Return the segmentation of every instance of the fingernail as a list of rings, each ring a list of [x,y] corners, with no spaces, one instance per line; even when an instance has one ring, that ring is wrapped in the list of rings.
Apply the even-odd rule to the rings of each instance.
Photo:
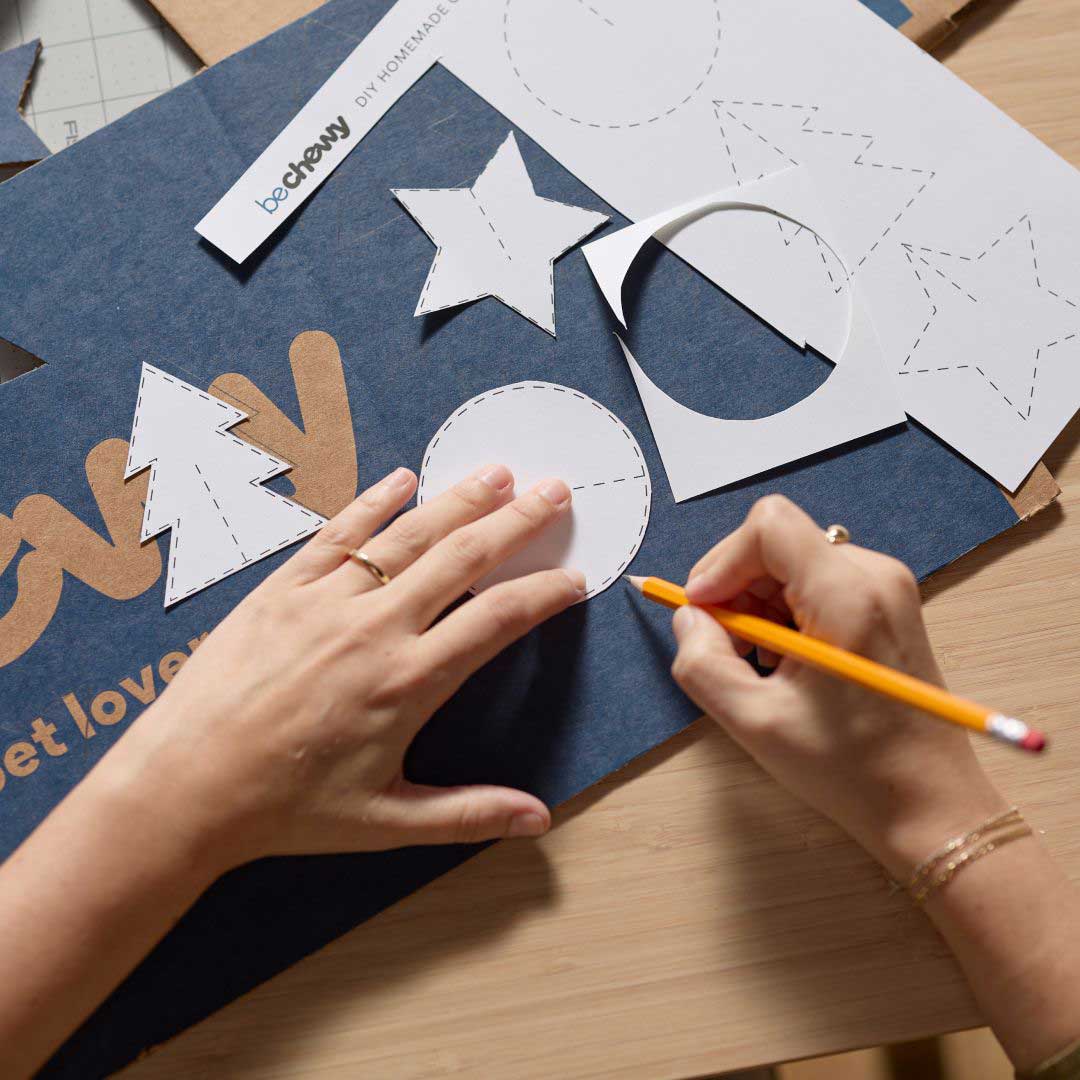
[[[714,584],[713,575],[707,571],[692,573],[684,587],[689,598],[697,600],[705,598]]]
[[[513,477],[511,472],[505,465],[497,464],[486,466],[479,471],[479,479],[497,492],[502,492],[513,483]]]
[[[404,467],[399,467],[390,474],[386,479],[387,485],[393,488],[405,487],[412,480],[413,476],[412,472],[408,469]]]
[[[507,838],[536,837],[543,835],[547,830],[547,823],[544,818],[533,811],[516,815],[510,820],[506,833]]]
[[[569,503],[571,499],[571,491],[563,481],[556,479],[548,479],[539,483],[535,489],[540,496],[557,508],[561,508]]]
[[[587,582],[584,573],[576,569],[564,569],[564,572],[580,595],[584,595],[587,590]]]

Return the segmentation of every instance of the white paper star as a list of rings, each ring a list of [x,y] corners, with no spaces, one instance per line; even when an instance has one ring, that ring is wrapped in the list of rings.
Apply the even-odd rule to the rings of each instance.
[[[493,296],[554,336],[555,326],[553,261],[609,220],[605,215],[537,196],[512,131],[471,188],[431,189],[393,189],[393,193],[438,247],[414,314],[422,315]]]
[[[898,374],[919,379],[936,377],[955,378],[952,372],[967,371],[1011,418],[1027,422],[1040,410],[1040,390],[1048,369],[1055,364],[1075,365],[1080,337],[1080,305],[1043,281],[1036,235],[1030,216],[1025,214],[981,251],[970,256],[904,244],[905,257],[928,302],[927,321],[909,349]]]

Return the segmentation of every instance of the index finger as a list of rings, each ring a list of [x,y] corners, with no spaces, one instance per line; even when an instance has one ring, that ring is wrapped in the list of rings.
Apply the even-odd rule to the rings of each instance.
[[[439,613],[481,579],[526,545],[569,510],[572,498],[570,489],[562,481],[553,479],[540,482],[530,491],[483,518],[458,529],[433,547],[386,587],[395,591],[397,602],[419,626],[428,627]]]
[[[762,578],[771,578],[783,585],[800,587],[816,562],[827,555],[829,548],[821,530],[807,514],[781,495],[769,495],[755,503],[743,524],[722,540],[691,569],[686,588],[688,596],[694,603],[722,603],[741,593]]]

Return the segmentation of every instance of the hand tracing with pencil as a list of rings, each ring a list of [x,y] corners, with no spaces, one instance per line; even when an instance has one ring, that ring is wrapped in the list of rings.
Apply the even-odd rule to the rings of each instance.
[[[966,727],[1023,750],[1040,754],[1046,747],[1046,736],[1031,729],[1021,720],[963,699],[943,689],[760,616],[728,610],[714,604],[703,608],[727,631],[743,641],[781,656],[791,657],[837,678],[846,679],[868,690],[910,705],[944,721]],[[658,578],[627,575],[629,583],[648,599],[671,609],[677,609],[691,602],[684,588]],[[826,532],[826,538],[844,527],[833,525]],[[828,538],[829,543],[842,542]]]
[[[1080,12],[1070,0],[672,0],[661,10],[646,0],[92,0],[77,12],[51,0],[19,0],[0,21],[0,346],[0,594],[0,1072],[5,1078],[412,1077],[589,1080],[1080,1080],[1080,816],[1072,785],[1077,744],[1076,418],[1080,409]]]

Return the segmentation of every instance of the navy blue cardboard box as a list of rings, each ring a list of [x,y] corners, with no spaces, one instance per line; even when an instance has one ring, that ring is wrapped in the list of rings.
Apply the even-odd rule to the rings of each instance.
[[[916,425],[905,426],[721,492],[675,505],[606,309],[578,250],[556,264],[557,340],[492,299],[424,321],[412,314],[434,250],[389,194],[392,187],[449,187],[472,181],[511,128],[508,121],[440,67],[425,75],[275,239],[239,270],[198,238],[191,228],[344,58],[384,11],[384,0],[337,0],[0,187],[0,335],[46,361],[45,366],[0,387],[0,422],[6,435],[0,481],[0,748],[27,737],[35,719],[55,725],[63,754],[40,754],[29,776],[6,776],[0,795],[0,854],[6,857],[121,734],[143,706],[122,680],[161,692],[160,658],[185,651],[289,553],[270,558],[166,611],[153,565],[128,599],[113,599],[85,569],[48,570],[50,536],[31,544],[17,523],[47,495],[53,521],[79,522],[98,535],[99,569],[108,564],[117,516],[89,485],[86,462],[96,446],[128,437],[143,359],[204,388],[227,371],[247,377],[299,426],[299,405],[287,357],[294,336],[309,329],[330,333],[341,347],[361,485],[404,463],[417,466],[429,437],[456,406],[486,389],[531,377],[576,387],[613,410],[635,432],[653,477],[653,517],[635,568],[679,576],[765,492],[783,491],[822,522],[843,521],[860,541],[903,558],[922,578],[1015,523],[1018,516],[993,483]],[[559,804],[680,730],[696,713],[670,682],[668,617],[615,588],[542,627],[475,678],[420,736],[409,758],[410,775],[431,782],[489,781],[519,785]],[[453,847],[356,856],[269,860],[237,870],[217,884],[58,1054],[43,1075],[82,1078],[109,1073],[465,859],[474,849]],[[829,374],[825,360],[796,350],[674,257],[654,247],[634,281],[632,349],[654,379],[689,407],[739,418],[770,414],[807,394]],[[524,158],[539,194],[620,217],[519,131]],[[122,722],[79,724],[72,702],[84,710],[105,689],[122,695]],[[13,643],[29,626],[33,643],[16,655]]]

